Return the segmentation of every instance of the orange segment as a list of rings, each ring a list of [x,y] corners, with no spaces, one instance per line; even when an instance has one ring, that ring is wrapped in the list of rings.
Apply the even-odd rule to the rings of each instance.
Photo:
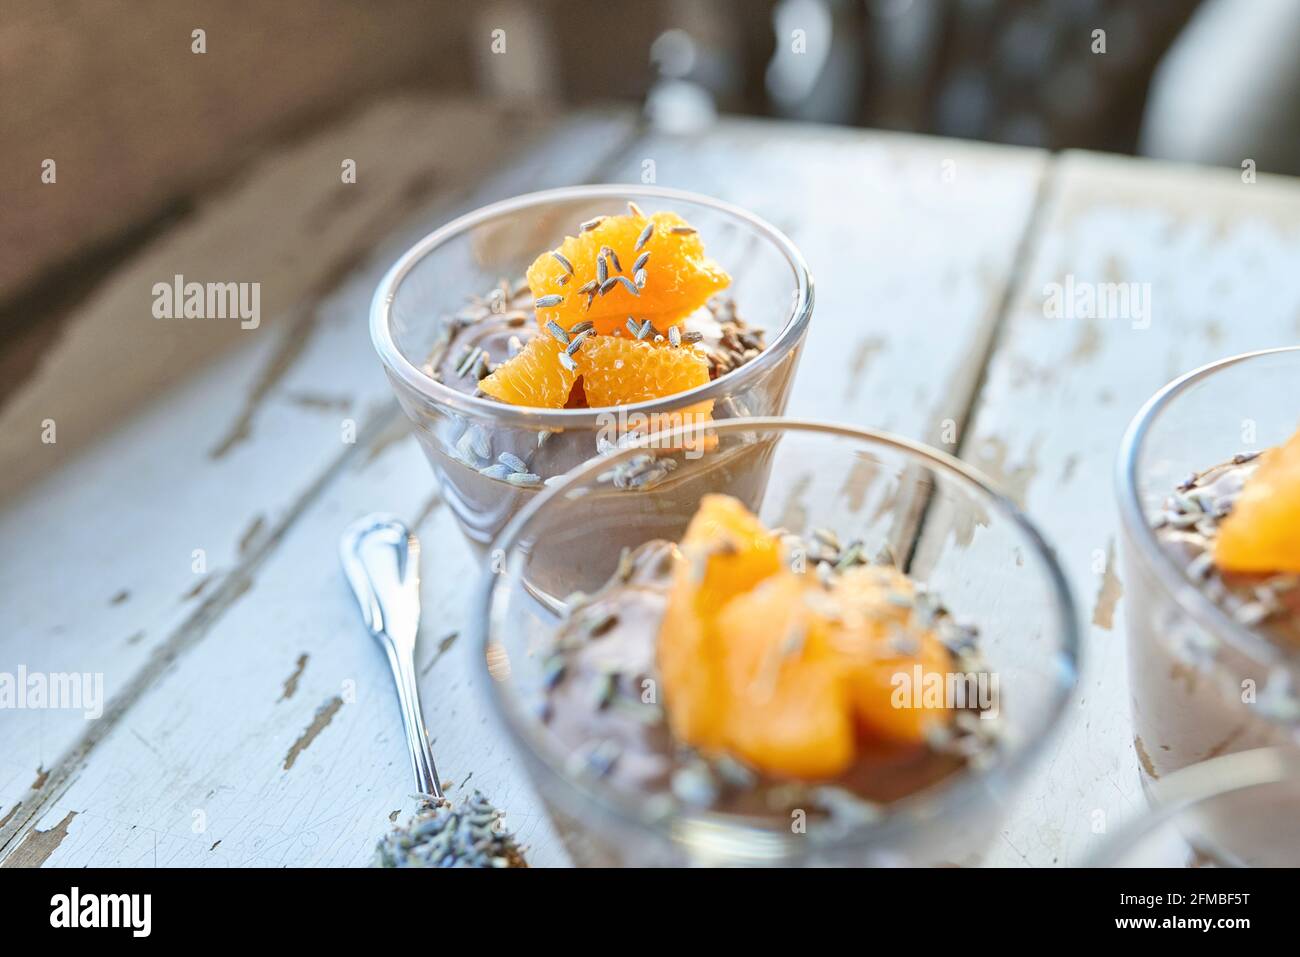
[[[504,362],[492,373],[480,381],[479,386],[485,393],[499,400],[513,405],[543,408],[561,408],[565,406],[578,374],[567,369],[559,361],[564,348],[550,335],[535,336],[516,356]]]
[[[671,729],[678,738],[705,751],[730,751],[769,775],[809,779],[833,778],[847,770],[861,750],[877,746],[910,747],[923,743],[929,724],[949,719],[946,680],[952,666],[949,651],[930,629],[919,627],[911,607],[916,595],[914,584],[896,568],[853,567],[838,575],[828,589],[814,576],[798,575],[784,568],[777,539],[739,502],[727,496],[706,495],[684,538],[658,639],[658,655]]]
[[[694,569],[690,560],[679,551],[676,555],[670,597],[660,627],[657,658],[665,701],[672,703],[667,711],[670,727],[678,739],[706,748],[716,748],[722,745],[726,703],[720,692],[720,680],[715,668],[698,664],[715,660],[717,653],[715,632],[695,603]]]
[[[711,613],[716,613],[727,600],[754,587],[757,583],[781,570],[782,566],[780,543],[740,501],[728,495],[710,494],[704,496],[696,513],[689,524],[682,542],[682,552],[697,559],[698,596]]]
[[[1269,450],[1262,455],[1256,470],[1246,483],[1229,514],[1220,524],[1215,543],[1214,554],[1216,564],[1225,571],[1248,573],[1300,573],[1300,430],[1283,445]]]
[[[718,616],[717,629],[727,645],[721,664],[730,701],[724,735],[725,745],[756,767],[768,773],[806,779],[831,778],[847,769],[855,756],[855,728],[846,675],[826,652],[830,623],[803,601],[811,582],[785,570],[730,601]]]
[[[927,725],[946,721],[949,703],[941,692],[952,666],[950,653],[933,631],[910,624],[911,612],[900,600],[915,598],[913,581],[892,567],[859,567],[846,570],[834,583],[833,594],[844,618],[838,637],[837,649],[846,656],[855,715],[862,731],[875,738],[904,745],[924,742]]]
[[[643,340],[598,335],[587,339],[577,356],[588,407],[598,408],[635,403],[670,396],[709,382],[709,364],[693,347],[676,348]],[[628,417],[626,432],[647,434],[690,425],[698,426],[711,421],[713,400],[706,400],[669,411],[657,411],[638,418]],[[708,452],[716,445],[717,436],[688,434],[678,446],[688,442]]]
[[[693,348],[674,348],[641,340],[598,335],[587,338],[572,358],[575,368],[571,371],[560,361],[565,348],[549,334],[537,335],[518,355],[504,362],[478,385],[490,396],[513,405],[548,408],[565,408],[581,376],[581,388],[576,392],[590,409],[636,403],[671,396],[709,382],[709,362]],[[712,400],[657,414],[638,424],[635,431],[652,431],[711,420]]]
[[[657,654],[665,700],[669,702],[669,722],[677,738],[706,748],[722,745],[721,733],[726,714],[726,702],[718,691],[720,679],[715,664],[722,654],[713,617],[730,597],[748,590],[762,579],[781,570],[779,543],[736,499],[723,495],[706,495],[688,527],[676,563],[667,608],[660,627]]]
[[[539,326],[553,320],[566,330],[586,319],[594,321],[596,332],[605,336],[623,327],[629,315],[641,320],[648,318],[660,333],[698,309],[713,295],[730,285],[730,277],[718,264],[705,256],[701,239],[678,214],[661,211],[650,216],[625,215],[604,217],[595,227],[566,238],[557,252],[572,266],[573,272],[550,251],[541,254],[528,269],[527,278],[534,299],[550,303],[546,297],[561,296],[561,302],[536,308]],[[607,256],[607,278],[623,276],[628,282],[611,282],[605,293],[591,297],[579,291],[598,278],[597,261],[603,247],[613,250],[618,262]],[[644,287],[636,290],[634,265],[647,252]],[[654,227],[648,239],[638,246],[638,242],[649,225]]]
[[[893,654],[883,651],[877,658],[852,669],[850,681],[854,710],[860,729],[869,737],[896,744],[919,744],[925,742],[927,729],[932,725],[943,725],[950,715],[946,694],[947,677],[951,671],[951,660],[948,651],[934,635],[927,633],[920,641],[918,651],[912,654]]]
[[[576,356],[589,406],[595,408],[641,402],[675,394],[709,383],[709,362],[693,348],[675,348],[635,339],[598,335],[586,340]]]

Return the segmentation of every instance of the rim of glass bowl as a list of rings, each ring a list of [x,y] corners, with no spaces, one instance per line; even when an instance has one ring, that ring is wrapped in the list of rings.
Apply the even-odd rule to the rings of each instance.
[[[1152,806],[1121,828],[1087,865],[1093,867],[1117,867],[1128,852],[1190,807],[1240,791],[1289,782],[1300,784],[1300,753],[1277,745],[1221,755],[1189,765],[1162,777],[1148,785]]]
[[[1159,415],[1186,390],[1228,367],[1263,357],[1291,353],[1300,358],[1300,346],[1288,346],[1249,352],[1217,360],[1185,373],[1158,390],[1141,408],[1130,423],[1121,442],[1116,464],[1115,480],[1121,523],[1167,596],[1191,618],[1257,661],[1271,666],[1286,665],[1293,668],[1300,664],[1300,656],[1289,656],[1278,646],[1257,632],[1239,623],[1208,597],[1173,559],[1159,542],[1142,507],[1138,491],[1138,463],[1149,429]]]
[[[400,257],[381,280],[370,306],[370,327],[372,342],[386,368],[428,400],[464,415],[516,423],[523,428],[553,427],[568,428],[595,427],[608,409],[551,409],[509,405],[461,393],[425,374],[402,354],[391,335],[390,318],[392,304],[404,277],[424,259],[448,241],[477,226],[504,215],[557,202],[587,199],[660,199],[700,205],[729,216],[776,246],[792,269],[795,296],[780,332],[755,359],[707,384],[663,398],[615,407],[625,413],[648,413],[664,407],[675,407],[734,393],[764,374],[800,341],[810,320],[814,301],[813,280],[804,259],[792,241],[768,222],[737,206],[697,193],[661,187],[602,184],[546,190],[525,194],[479,208],[452,221],[425,236]]]
[[[1013,523],[1042,561],[1054,606],[1061,647],[1057,652],[1056,685],[1041,732],[986,769],[966,769],[914,794],[891,803],[880,819],[855,827],[834,846],[868,849],[894,833],[969,802],[975,795],[992,791],[998,782],[1018,781],[1058,728],[1060,716],[1077,682],[1081,652],[1079,619],[1072,593],[1054,552],[1029,519],[979,471],[942,451],[881,431],[785,417],[754,417],[719,420],[702,428],[720,434],[765,431],[821,433],[897,450],[938,472],[945,473],[973,489],[983,503]],[[534,756],[549,777],[581,802],[614,815],[621,824],[648,831],[673,842],[673,823],[699,824],[704,829],[763,835],[763,840],[781,845],[781,853],[769,859],[798,859],[825,848],[757,827],[743,816],[676,808],[673,813],[657,820],[648,807],[650,798],[622,793],[567,774],[524,711],[487,669],[487,651],[495,629],[497,582],[507,577],[488,571],[480,581],[471,612],[474,652],[482,663],[475,666],[486,681],[492,710],[506,727],[515,747]],[[521,533],[548,503],[643,449],[699,432],[700,426],[688,424],[647,436],[621,450],[594,458],[570,471],[531,500],[504,528],[491,547],[509,556]]]

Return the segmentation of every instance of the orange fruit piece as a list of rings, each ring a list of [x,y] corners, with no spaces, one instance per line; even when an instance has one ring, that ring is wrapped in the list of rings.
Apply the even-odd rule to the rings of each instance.
[[[683,553],[697,561],[697,599],[713,613],[734,596],[749,591],[759,582],[781,570],[783,566],[780,542],[740,501],[729,495],[709,494],[702,497],[699,507],[688,526],[681,544]]]
[[[828,593],[816,579],[784,571],[729,601],[717,617],[728,707],[720,736],[725,746],[769,774],[804,779],[830,778],[846,771],[855,758],[860,741],[910,747],[922,743],[929,723],[947,721],[945,679],[951,668],[949,652],[932,632],[908,626],[910,611],[889,597],[911,595],[911,581],[893,569],[860,567],[844,571]],[[901,633],[915,645],[909,648],[895,637]]]
[[[918,626],[911,607],[917,592],[911,580],[892,567],[857,566],[842,572],[827,589],[816,576],[795,574],[784,567],[779,542],[740,502],[726,495],[705,496],[683,539],[658,640],[658,658],[670,726],[677,738],[706,751],[730,751],[769,775],[809,780],[832,778],[846,771],[861,753],[873,747],[913,747],[923,742],[929,725],[950,718],[945,684],[952,666],[949,652],[931,629]]]
[[[534,299],[549,303],[548,297],[563,297],[556,303],[535,308],[540,327],[553,320],[566,330],[584,320],[593,320],[597,334],[608,335],[623,327],[629,315],[640,321],[648,318],[660,334],[704,305],[710,297],[730,285],[731,278],[717,263],[705,256],[702,240],[678,214],[660,211],[650,216],[624,215],[605,217],[593,228],[565,238],[557,251],[572,267],[572,271],[550,251],[540,254],[527,271],[527,279]],[[613,251],[618,262],[606,256],[607,279],[613,278],[604,294],[589,295],[579,291],[598,280],[598,260],[604,246]],[[644,287],[636,289],[634,266],[646,252]],[[650,225],[649,238],[637,245]]]
[[[727,703],[719,692],[720,680],[716,664],[722,655],[713,618],[726,601],[781,569],[780,544],[740,502],[728,495],[706,495],[687,529],[677,555],[667,607],[660,627],[657,656],[665,700],[672,703],[668,711],[670,725],[677,738],[704,748],[720,747]]]
[[[856,755],[855,723],[847,676],[834,656],[828,653],[830,622],[804,602],[809,589],[821,586],[789,571],[783,571],[728,602],[717,617],[717,630],[725,643],[722,667],[728,703],[722,737],[724,746],[755,767],[770,774],[805,779],[832,778],[848,768]]]
[[[675,348],[635,339],[602,335],[587,338],[575,356],[589,407],[596,408],[635,403],[665,397],[703,385],[710,381],[708,361],[692,347]]]
[[[899,599],[915,597],[913,581],[893,567],[854,567],[843,572],[835,582],[832,593],[844,619],[833,641],[848,670],[853,707],[860,731],[872,738],[896,744],[923,743],[928,725],[947,721],[949,704],[944,694],[946,678],[952,669],[951,654],[932,630],[909,624],[911,612]]]
[[[1300,430],[1284,444],[1264,452],[1254,473],[1246,482],[1227,517],[1220,524],[1214,547],[1214,559],[1219,568],[1230,572],[1253,573],[1300,573]]]
[[[587,339],[577,355],[584,393],[589,407],[597,408],[635,403],[670,396],[707,383],[710,379],[708,361],[692,347],[675,347],[623,337],[597,335]],[[625,432],[647,434],[688,426],[699,426],[712,420],[713,400],[706,400],[676,409],[645,414],[643,419],[628,417]],[[717,435],[686,433],[680,441],[664,447],[696,447],[708,452],[717,445]]]
[[[541,408],[563,408],[579,374],[564,367],[559,358],[565,348],[549,335],[535,336],[517,355],[500,364],[498,368],[479,382],[479,387],[487,394],[508,404]]]
[[[667,710],[670,728],[677,739],[709,750],[722,746],[727,703],[722,699],[720,678],[711,663],[717,657],[716,638],[711,622],[695,602],[694,570],[691,561],[678,550],[675,557],[670,596],[660,626],[657,650],[657,659],[665,702],[671,703]]]

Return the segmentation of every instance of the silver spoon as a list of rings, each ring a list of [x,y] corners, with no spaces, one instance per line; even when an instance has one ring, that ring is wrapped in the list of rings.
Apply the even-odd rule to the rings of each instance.
[[[420,544],[416,537],[397,517],[372,513],[346,527],[339,546],[342,564],[368,630],[385,651],[395,681],[412,766],[420,792],[440,801],[443,796],[423,718],[416,678],[414,655],[420,615],[419,570]]]
[[[415,670],[414,655],[420,616],[418,539],[397,517],[374,513],[347,526],[340,542],[340,558],[367,627],[386,653],[396,685],[413,771],[423,800],[410,825],[394,831],[378,842],[377,861],[381,866],[417,866],[528,867],[523,850],[501,823],[503,814],[476,790],[458,814],[443,795],[422,715]],[[484,814],[492,818],[492,828],[486,841],[479,825]]]

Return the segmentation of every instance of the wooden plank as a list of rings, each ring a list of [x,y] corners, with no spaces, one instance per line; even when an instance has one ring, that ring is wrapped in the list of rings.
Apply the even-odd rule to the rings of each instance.
[[[471,694],[456,644],[441,656],[438,645],[463,622],[464,576],[472,561],[446,514],[431,497],[432,480],[412,441],[386,430],[344,466],[316,504],[304,510],[256,572],[255,586],[229,607],[89,754],[80,756],[28,826],[45,830],[76,809],[51,864],[151,863],[156,831],[161,863],[362,863],[409,785],[395,709],[388,700],[384,664],[364,642],[335,564],[334,543],[343,525],[357,513],[378,508],[425,519],[424,695],[442,773],[456,781],[469,772],[525,832],[539,864],[563,860],[527,790],[514,777],[505,743]],[[798,382],[794,412],[888,426],[921,436],[965,407],[946,398],[957,382],[973,385],[982,346],[1033,200],[1043,157],[1018,151],[730,120],[698,142],[652,136],[626,149],[606,178],[638,180],[645,158],[655,159],[660,183],[722,195],[766,215],[795,234],[818,274],[819,317]],[[297,363],[293,384],[305,387],[358,364],[355,341],[339,335]],[[347,678],[356,682],[358,706],[321,713]],[[318,712],[330,719],[286,771],[285,756],[308,728],[318,727]],[[189,829],[195,809],[227,830],[195,838]],[[292,699],[281,702],[282,685],[304,653],[309,656]],[[942,342],[912,360],[920,375],[899,368],[909,343]],[[941,194],[943,160],[955,158],[960,187]],[[933,262],[953,262],[940,275],[941,306],[936,304]],[[965,228],[977,238],[975,245],[950,243]],[[593,132],[569,142],[610,142]],[[912,251],[904,262],[890,248]]]
[[[1080,864],[1096,851],[1099,843],[1142,806],[1128,703],[1121,578],[1114,562],[1118,534],[1111,475],[1119,438],[1142,402],[1175,375],[1221,356],[1294,342],[1300,329],[1300,183],[1272,176],[1245,184],[1237,173],[1070,152],[1054,167],[1049,197],[982,391],[973,425],[961,440],[961,454],[999,482],[1025,507],[1054,546],[1076,593],[1085,627],[1085,672],[1061,733],[1009,812],[987,863],[998,865]],[[1056,317],[1045,307],[1053,283],[1064,286],[1071,275],[1076,284],[1133,283],[1149,291],[1150,316]]]
[[[416,238],[461,210],[531,189],[583,180],[631,131],[627,118],[595,113],[568,119],[545,144],[521,133],[509,144],[500,144],[492,162],[516,156],[507,170],[470,189],[483,170],[482,152],[453,175],[448,153],[475,142],[476,131],[501,139],[501,117],[482,107],[461,117],[462,136],[450,139],[436,119],[438,101],[406,101],[409,121],[388,129],[387,150],[423,154],[438,186],[381,209],[388,242],[372,252],[368,231],[354,236],[356,268],[336,294],[326,295],[327,281],[294,307],[308,320],[281,320],[279,328],[199,374],[0,514],[0,549],[25,561],[6,563],[0,588],[7,597],[0,615],[0,670],[101,673],[110,706],[103,720],[86,722],[78,711],[10,711],[0,726],[0,843],[9,848],[46,802],[57,799],[90,753],[131,704],[240,600],[253,593],[261,564],[281,545],[287,531],[349,459],[365,455],[363,446],[398,418],[389,387],[369,349],[366,322],[372,290],[392,260]],[[242,233],[224,231],[233,215],[225,204],[214,204],[211,247],[225,251],[249,241]],[[284,226],[286,236],[303,249],[308,226],[296,218]],[[265,184],[237,192],[236,199],[266,202]],[[347,444],[344,420],[355,421],[361,444]],[[361,118],[352,133],[374,133],[375,121]],[[569,145],[575,137],[597,146],[578,155]],[[203,549],[206,571],[194,572],[194,550]],[[278,182],[284,169],[277,163],[267,173]]]

